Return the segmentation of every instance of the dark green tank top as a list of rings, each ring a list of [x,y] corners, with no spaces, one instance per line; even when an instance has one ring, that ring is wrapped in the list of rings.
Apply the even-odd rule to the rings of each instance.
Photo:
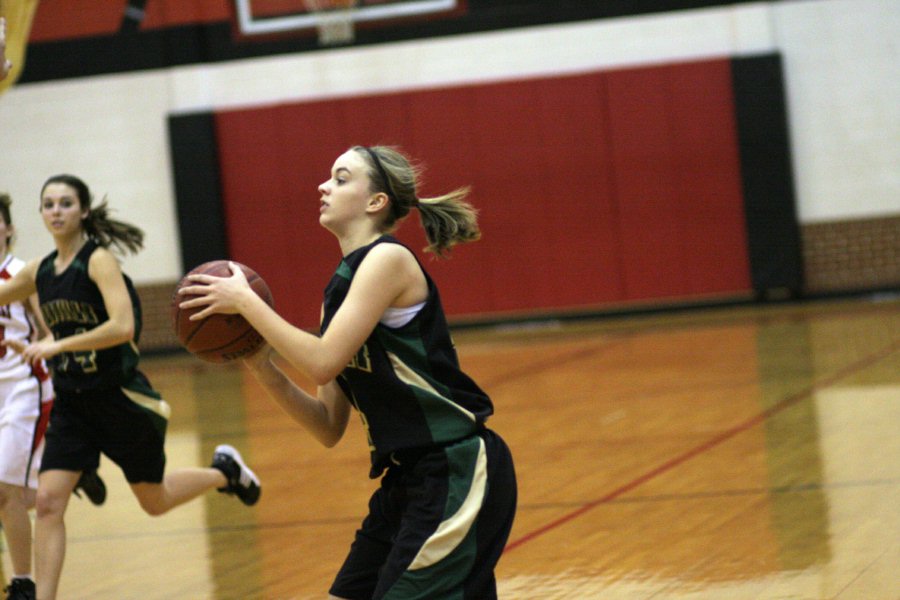
[[[396,329],[379,323],[338,379],[339,384],[361,416],[368,433],[372,464],[371,477],[377,477],[390,462],[391,454],[398,451],[420,449],[441,445],[470,436],[478,431],[493,412],[492,402],[473,380],[461,371],[436,286],[423,268],[429,290],[425,305],[409,323]],[[369,251],[379,243],[401,243],[391,236],[382,236],[376,241],[345,256],[326,288],[321,332],[325,332],[331,320],[346,297],[355,272]]]
[[[88,240],[64,272],[57,275],[53,264],[58,252],[51,253],[42,260],[37,271],[36,284],[42,314],[55,339],[59,339],[92,329],[108,320],[109,316],[99,289],[88,275],[88,265],[91,254],[99,247],[95,241]],[[120,387],[132,380],[137,373],[138,355],[137,344],[141,327],[141,308],[139,298],[130,279],[123,274],[132,303],[135,320],[135,335],[132,341],[100,350],[67,352],[56,355],[48,361],[55,389],[62,391],[79,391]]]

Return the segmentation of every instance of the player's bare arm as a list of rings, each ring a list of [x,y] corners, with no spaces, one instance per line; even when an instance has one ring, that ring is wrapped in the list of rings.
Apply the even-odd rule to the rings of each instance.
[[[94,328],[81,333],[59,339],[45,338],[30,344],[21,352],[25,361],[32,363],[42,359],[48,359],[60,353],[102,349],[123,343],[132,339],[134,330],[134,320],[131,302],[120,267],[110,251],[100,248],[92,254],[88,267],[88,274],[98,287],[101,293],[109,316],[108,320]]]
[[[287,361],[319,385],[325,385],[334,379],[350,361],[365,341],[387,308],[393,306],[411,305],[424,300],[427,291],[422,272],[411,253],[399,245],[383,244],[372,250],[359,267],[345,301],[336,314],[324,336],[318,337],[292,325],[284,319],[250,289],[239,269],[234,270],[231,278],[220,278],[207,275],[196,275],[191,278],[199,284],[183,288],[183,294],[198,296],[181,304],[181,308],[208,307],[190,318],[195,319],[203,318],[215,312],[240,312],[268,342]]]
[[[264,346],[261,350],[243,362],[254,375],[269,395],[290,417],[301,425],[326,447],[333,447],[342,437],[346,429],[351,405],[338,384],[333,381],[318,388],[317,397],[312,396],[300,387],[273,362],[271,357],[272,351],[271,346]]]
[[[38,295],[35,293],[30,295],[26,304],[25,305],[34,322],[35,328],[35,339],[42,339],[52,337],[52,335],[40,309]]]
[[[327,331],[321,338],[295,328],[276,327],[272,321],[266,318],[255,321],[256,313],[242,313],[251,323],[285,359],[320,385],[324,385],[334,379],[347,365],[374,329],[385,310],[402,299],[406,300],[418,277],[423,277],[413,256],[404,248],[390,243],[375,247],[361,264],[355,275],[346,299],[332,320]]]

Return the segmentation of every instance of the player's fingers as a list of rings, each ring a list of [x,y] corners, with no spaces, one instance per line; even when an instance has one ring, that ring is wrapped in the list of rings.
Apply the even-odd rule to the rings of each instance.
[[[25,350],[26,346],[23,342],[19,340],[14,340],[6,339],[2,341],[2,345],[12,349],[16,352],[21,354]]]
[[[178,295],[182,296],[187,295],[191,295],[204,297],[208,294],[210,290],[208,285],[190,285],[181,287],[178,291]]]
[[[212,307],[208,307],[203,310],[197,312],[189,316],[189,321],[196,321],[201,320],[212,314]]]
[[[212,300],[206,297],[202,296],[196,296],[194,297],[183,301],[178,304],[180,309],[190,309],[200,307],[204,307],[212,304]]]
[[[210,284],[215,282],[224,278],[206,274],[191,274],[186,277],[189,281],[205,284]]]
[[[241,268],[235,263],[233,261],[229,261],[228,264],[231,271],[233,277],[246,281],[246,277],[243,272]]]

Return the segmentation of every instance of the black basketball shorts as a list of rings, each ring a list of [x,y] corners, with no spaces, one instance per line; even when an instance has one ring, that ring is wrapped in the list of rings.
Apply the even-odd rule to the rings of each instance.
[[[101,452],[107,456],[121,468],[129,483],[160,483],[163,478],[166,459],[164,451],[165,432],[170,412],[169,406],[149,385],[145,380],[139,379],[123,387],[79,392],[57,391],[56,401],[51,413],[41,471],[54,470],[82,471],[98,468]]]
[[[330,590],[331,595],[352,600],[439,600],[443,598],[489,600],[497,597],[494,570],[507,541],[515,514],[517,490],[512,457],[504,441],[494,432],[485,429],[480,434],[444,447],[435,448],[390,467],[369,502],[369,513],[357,532],[349,553]]]

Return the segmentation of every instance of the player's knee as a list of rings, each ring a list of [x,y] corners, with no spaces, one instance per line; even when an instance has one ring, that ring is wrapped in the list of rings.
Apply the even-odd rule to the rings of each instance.
[[[140,505],[144,512],[148,515],[154,517],[163,515],[166,511],[165,507],[157,502],[140,501]]]
[[[143,511],[148,515],[152,517],[160,516],[164,514],[168,511],[168,507],[163,502],[161,498],[138,497],[139,503]]]
[[[42,519],[56,517],[61,517],[65,509],[68,498],[68,493],[64,495],[54,490],[43,490],[39,488],[35,501],[35,512],[37,518]]]

